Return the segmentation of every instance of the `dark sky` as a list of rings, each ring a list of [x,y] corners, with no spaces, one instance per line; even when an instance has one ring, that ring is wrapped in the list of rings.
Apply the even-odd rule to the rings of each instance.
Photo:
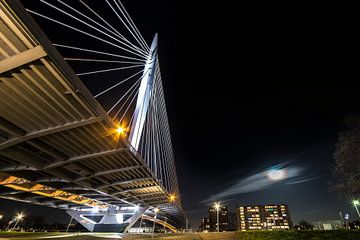
[[[197,227],[201,218],[206,216],[208,205],[204,201],[251,176],[261,173],[275,165],[283,164],[288,170],[301,169],[296,178],[279,181],[264,189],[230,196],[218,200],[235,210],[236,205],[251,204],[288,203],[294,222],[305,220],[337,219],[339,211],[348,212],[354,220],[355,214],[350,199],[341,199],[328,191],[329,167],[334,162],[333,155],[338,134],[344,127],[342,121],[346,114],[359,112],[358,106],[360,85],[355,80],[355,63],[352,59],[354,32],[351,27],[352,17],[344,13],[341,7],[326,5],[317,6],[313,5],[281,6],[255,4],[250,6],[218,1],[194,5],[193,1],[122,1],[149,43],[155,31],[159,33],[159,55],[175,154],[184,209],[191,221],[193,227]],[[51,39],[65,37],[53,29],[44,29]],[[26,1],[28,8],[44,10],[36,0]],[[65,221],[67,217],[62,213],[55,218],[53,214],[48,219]],[[36,207],[38,213],[47,213],[54,210]],[[0,210],[10,205],[7,201],[1,201]],[[26,211],[33,212],[35,208],[28,205]],[[41,22],[42,28],[50,28],[48,24]],[[100,85],[94,84],[88,87],[92,90]],[[73,36],[73,42],[82,41]],[[16,204],[11,203],[10,212]]]

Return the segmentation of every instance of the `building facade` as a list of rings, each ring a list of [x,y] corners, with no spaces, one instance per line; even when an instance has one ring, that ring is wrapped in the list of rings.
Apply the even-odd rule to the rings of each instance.
[[[250,230],[288,230],[292,228],[292,224],[289,212],[288,206],[284,204],[278,205],[273,204],[271,205],[265,205],[241,206],[237,208],[239,226],[239,230],[243,231]]]
[[[209,218],[203,218],[201,221],[199,228],[199,231],[202,232],[210,232],[210,223]]]
[[[219,230],[220,232],[225,231],[227,231],[229,226],[228,211],[228,207],[226,206],[220,206],[219,210]],[[217,231],[217,209],[213,206],[212,205],[209,209],[209,215],[210,231],[215,232]]]

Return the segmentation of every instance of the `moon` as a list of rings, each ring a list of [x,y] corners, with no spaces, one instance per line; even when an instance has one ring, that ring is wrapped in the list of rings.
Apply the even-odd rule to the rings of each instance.
[[[267,172],[267,176],[270,180],[274,181],[278,181],[283,180],[286,176],[286,171],[282,169],[272,169],[268,171]]]

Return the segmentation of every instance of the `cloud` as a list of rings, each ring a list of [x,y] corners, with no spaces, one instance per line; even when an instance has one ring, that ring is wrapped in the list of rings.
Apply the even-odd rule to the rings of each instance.
[[[227,199],[231,196],[246,193],[258,191],[269,188],[280,183],[291,184],[297,184],[305,182],[314,180],[319,177],[314,178],[305,177],[303,176],[304,168],[297,166],[292,166],[287,163],[283,163],[261,171],[247,177],[236,180],[234,184],[225,189],[221,192],[216,194],[205,200],[201,203],[207,203],[215,201],[222,199],[222,200]]]
[[[311,181],[321,178],[323,176],[318,176],[316,177],[311,177],[299,179],[288,182],[285,182],[286,185],[291,185],[298,184]]]

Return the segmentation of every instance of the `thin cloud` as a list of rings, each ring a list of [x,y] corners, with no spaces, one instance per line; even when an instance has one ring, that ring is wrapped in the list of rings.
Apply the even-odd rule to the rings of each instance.
[[[291,185],[303,183],[316,180],[322,177],[323,176],[316,176],[318,177],[313,177],[303,178],[301,179],[288,182],[284,183],[287,185]]]
[[[315,178],[303,178],[304,168],[296,166],[289,166],[288,163],[284,163],[275,166],[269,169],[265,169],[260,172],[244,178],[236,180],[232,185],[225,189],[221,192],[214,195],[207,199],[202,201],[202,203],[207,203],[215,201],[221,199],[223,200],[235,195],[252,192],[258,191],[269,188],[280,183],[283,183],[290,180],[289,184],[297,184],[303,182],[315,180]],[[270,172],[273,171],[281,175],[275,175],[273,179]]]

